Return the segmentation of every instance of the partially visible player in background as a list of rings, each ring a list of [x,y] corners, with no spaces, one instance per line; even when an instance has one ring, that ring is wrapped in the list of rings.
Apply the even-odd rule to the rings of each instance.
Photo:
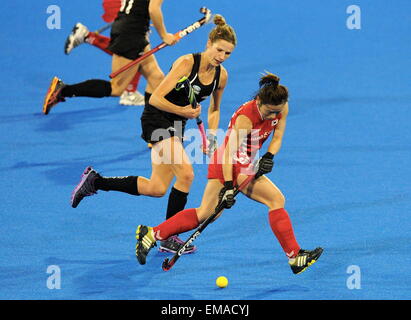
[[[77,23],[73,28],[65,43],[64,51],[67,55],[75,48],[81,44],[87,43],[98,48],[112,56],[113,54],[108,48],[111,38],[101,35],[98,31],[92,32],[86,26],[81,23]],[[135,76],[120,97],[119,103],[122,105],[127,105],[144,106],[144,97],[141,93],[137,91],[138,84],[141,77],[141,72],[136,72]],[[111,23],[116,19],[122,3],[122,0],[103,0],[103,7],[104,11],[102,18],[106,23]]]
[[[152,21],[156,30],[164,43],[171,46],[177,43],[179,39],[173,34],[168,32],[165,25],[162,10],[163,0],[124,0],[116,18],[111,28],[109,50],[113,52],[112,61],[112,72],[117,71],[139,57],[152,49],[149,40],[150,21]],[[65,83],[57,77],[53,77],[46,94],[44,101],[42,110],[45,115],[49,114],[50,110],[58,103],[66,101],[66,98],[84,97],[101,98],[121,95],[135,76],[136,72],[140,72],[146,80],[145,97],[145,104],[148,104],[148,98],[161,82],[164,78],[164,74],[158,64],[156,57],[152,53],[139,63],[134,65],[115,77],[109,81],[101,79],[90,79],[82,82],[69,85]]]

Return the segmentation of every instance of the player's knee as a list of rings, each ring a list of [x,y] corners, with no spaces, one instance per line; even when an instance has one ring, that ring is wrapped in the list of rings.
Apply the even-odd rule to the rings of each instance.
[[[198,220],[200,224],[206,220],[212,211],[213,210],[207,210],[207,208],[201,207],[200,205],[200,207],[196,209],[196,212]]]
[[[114,83],[112,82],[111,88],[112,87],[111,95],[114,96],[120,96],[122,93],[122,91],[120,87]]]
[[[194,179],[194,171],[192,170],[185,170],[182,174],[181,178],[184,183],[192,185],[191,184],[193,183]]]
[[[194,179],[194,174],[193,170],[183,170],[177,177],[178,180],[182,183],[186,185],[191,185]]]
[[[154,197],[160,198],[161,197],[165,196],[165,195],[167,191],[166,189],[154,189],[151,194]]]
[[[126,86],[120,84],[120,82],[113,80],[111,82],[111,96],[120,96],[123,92],[124,91]]]
[[[266,204],[269,209],[270,210],[274,210],[282,208],[286,207],[285,206],[285,198],[282,194],[278,194],[269,200]]]
[[[162,197],[166,195],[168,188],[168,186],[160,185],[154,185],[149,189],[150,196],[155,197]]]
[[[153,78],[156,79],[156,80],[161,82],[165,77],[164,73],[160,71],[157,72],[156,71],[153,75]]]

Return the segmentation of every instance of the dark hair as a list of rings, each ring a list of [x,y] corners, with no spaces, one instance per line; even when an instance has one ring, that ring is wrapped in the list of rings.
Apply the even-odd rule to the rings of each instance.
[[[217,41],[218,40],[225,40],[236,46],[237,42],[237,39],[236,34],[234,30],[230,25],[226,24],[224,17],[218,14],[217,13],[214,17],[213,21],[216,26],[212,30],[209,34],[209,40],[213,43]]]
[[[271,73],[267,72],[260,78],[259,85],[260,89],[258,91],[255,95],[254,99],[259,98],[262,104],[279,105],[283,104],[288,101],[288,89],[284,86],[279,84],[281,78]]]

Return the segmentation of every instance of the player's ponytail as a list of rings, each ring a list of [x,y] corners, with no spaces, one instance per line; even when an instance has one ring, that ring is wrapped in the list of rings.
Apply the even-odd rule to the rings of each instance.
[[[213,43],[217,41],[218,40],[225,40],[229,42],[235,46],[237,43],[237,39],[236,34],[234,30],[231,26],[227,24],[223,16],[216,14],[214,17],[213,21],[216,26],[212,30],[209,34],[209,40]]]
[[[262,88],[264,86],[270,85],[274,87],[275,88],[277,87],[280,81],[280,78],[277,76],[273,74],[267,72],[267,73],[263,75],[260,79],[259,84],[260,88]]]
[[[225,19],[222,15],[216,14],[213,19],[214,24],[218,26],[222,26],[226,25],[226,23]]]
[[[261,104],[279,105],[283,104],[288,101],[288,89],[284,86],[279,84],[281,78],[271,73],[265,72],[260,79],[259,84],[260,89],[255,96],[255,98],[259,97]]]

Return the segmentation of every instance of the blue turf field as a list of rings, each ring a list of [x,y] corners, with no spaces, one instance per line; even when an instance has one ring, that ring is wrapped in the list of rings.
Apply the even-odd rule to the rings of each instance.
[[[197,240],[198,252],[182,258],[170,272],[162,272],[161,264],[166,255],[153,251],[146,266],[138,266],[134,254],[134,231],[138,224],[155,225],[163,221],[167,199],[139,198],[117,193],[101,193],[85,200],[76,210],[69,206],[69,197],[85,166],[92,165],[104,175],[150,175],[150,153],[139,136],[141,107],[121,107],[117,98],[99,99],[78,98],[59,105],[47,117],[41,114],[42,101],[51,78],[56,74],[69,84],[92,78],[108,79],[111,57],[85,44],[66,57],[63,52],[64,41],[75,22],[81,21],[94,30],[103,25],[101,1],[25,1],[1,3],[0,17],[5,23],[1,31],[0,172],[2,179],[0,209],[0,299],[215,299],[244,300],[305,299],[410,299],[411,187],[410,79],[411,55],[409,1],[356,0],[302,1],[237,1],[205,0],[199,5],[196,1],[179,0],[178,17],[175,1],[164,1],[164,12],[169,30],[174,31],[200,18],[198,9],[202,4],[223,15],[237,31],[239,44],[225,66],[229,72],[229,83],[222,102],[221,128],[226,128],[231,113],[255,92],[259,72],[266,70],[276,73],[290,90],[290,113],[283,145],[271,177],[285,195],[297,238],[302,247],[308,249],[321,245],[325,250],[319,262],[300,276],[292,275],[280,247],[269,228],[266,208],[243,197]],[[203,50],[210,25],[187,37],[174,47],[158,52],[157,58],[163,70],[167,70],[174,59],[183,54]],[[199,205],[206,178],[206,164],[195,165],[196,176],[187,207]],[[348,30],[346,7],[352,3],[361,7],[361,30]],[[58,5],[61,9],[61,29],[47,29],[48,5]],[[47,267],[57,265],[61,271],[61,289],[47,289]],[[361,272],[361,289],[347,288],[350,266],[358,266]],[[217,289],[213,281],[221,275],[228,277],[230,284],[225,290]],[[154,32],[152,44],[160,42]]]

